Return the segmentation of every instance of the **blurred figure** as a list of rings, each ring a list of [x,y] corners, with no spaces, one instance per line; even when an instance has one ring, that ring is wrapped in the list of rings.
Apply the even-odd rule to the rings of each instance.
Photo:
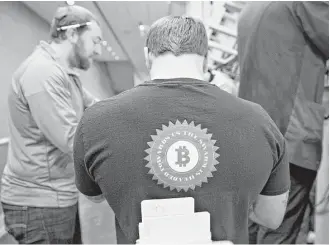
[[[102,38],[101,29],[94,15],[84,8],[76,6],[61,7],[57,10],[51,26],[51,39],[49,43],[42,41],[29,57],[21,64],[14,74],[8,100],[9,110],[10,143],[7,162],[2,177],[1,199],[7,231],[20,243],[34,243],[53,244],[76,243],[81,242],[79,236],[78,203],[78,192],[75,185],[73,162],[73,138],[79,121],[85,109],[95,103],[96,99],[83,89],[79,75],[73,68],[86,70],[90,67],[93,57],[101,53],[100,42]],[[78,239],[74,239],[75,227],[78,231]]]
[[[208,69],[207,72],[204,73],[204,80],[210,82],[210,83],[215,85],[221,89],[227,92],[236,96],[238,95],[238,84],[228,75],[222,72],[221,71]]]
[[[119,244],[133,244],[139,237],[138,225],[141,220],[141,201],[151,199],[193,197],[195,201],[196,211],[208,211],[211,215],[212,241],[229,240],[235,243],[248,243],[248,217],[265,226],[275,228],[279,226],[284,215],[289,187],[289,166],[286,155],[284,138],[266,112],[258,105],[235,97],[204,80],[207,64],[208,40],[205,28],[201,22],[189,17],[164,17],[153,24],[147,36],[145,52],[147,66],[152,79],[108,100],[101,102],[86,110],[76,132],[74,148],[74,158],[77,187],[84,195],[106,199],[115,213],[117,240]]]
[[[254,233],[251,229],[251,243],[260,243],[277,244],[282,243],[295,244],[303,222],[304,213],[309,202],[309,195],[321,160],[323,121],[325,110],[321,104],[324,87],[324,77],[326,69],[326,61],[329,57],[329,2],[275,2],[252,2],[242,11],[238,25],[238,51],[240,67],[240,82],[239,97],[260,104],[269,114],[285,137],[290,161],[291,187],[288,206],[284,221],[280,227],[274,231],[252,225]]]
[[[213,84],[225,91],[236,96],[237,96],[238,92],[238,88],[237,85],[233,79],[232,79],[226,74],[216,70],[213,71],[214,76],[213,81],[212,79],[211,84]]]

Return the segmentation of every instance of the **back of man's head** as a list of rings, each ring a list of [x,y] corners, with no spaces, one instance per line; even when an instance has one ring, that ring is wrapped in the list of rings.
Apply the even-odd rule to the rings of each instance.
[[[62,30],[58,28],[65,27],[73,25],[79,25],[77,31],[81,33],[85,31],[88,27],[87,23],[93,21],[99,24],[98,18],[88,10],[80,6],[75,5],[69,6],[59,7],[56,11],[55,15],[52,21],[50,32],[51,40],[58,43],[62,41],[62,40],[66,40],[65,30],[66,29]]]
[[[147,36],[146,43],[146,47],[148,48],[148,52],[152,53],[156,57],[164,54],[171,53],[176,56],[179,56],[183,54],[196,54],[204,57],[207,55],[208,47],[208,40],[206,31],[204,26],[202,22],[191,17],[177,16],[167,16],[156,21],[151,27]]]

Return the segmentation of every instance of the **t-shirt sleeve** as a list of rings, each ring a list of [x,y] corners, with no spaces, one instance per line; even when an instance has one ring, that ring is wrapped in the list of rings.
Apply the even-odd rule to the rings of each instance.
[[[96,182],[94,180],[93,176],[90,174],[88,169],[85,163],[85,148],[84,144],[83,125],[83,118],[82,118],[79,124],[75,135],[74,142],[74,161],[75,177],[76,185],[79,191],[83,194],[87,196],[97,196],[101,194],[102,194],[102,192],[100,188]]]
[[[269,178],[261,193],[260,194],[262,195],[273,196],[282,194],[289,190],[290,186],[290,174],[288,158],[284,138],[283,141],[283,149],[281,149],[281,155],[277,162],[273,168]]]
[[[273,167],[270,175],[268,180],[260,194],[262,195],[273,196],[282,194],[286,192],[290,189],[290,174],[288,154],[285,139],[273,120],[271,118],[267,112],[261,107],[261,112],[264,120],[265,134],[273,154]]]

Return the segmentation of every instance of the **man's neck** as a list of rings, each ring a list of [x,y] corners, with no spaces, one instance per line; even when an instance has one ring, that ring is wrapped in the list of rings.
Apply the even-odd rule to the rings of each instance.
[[[55,51],[56,55],[58,58],[61,64],[68,68],[72,69],[69,62],[69,49],[66,45],[61,43],[62,44],[54,43],[56,42],[51,42],[50,44],[51,48]]]
[[[176,57],[173,55],[165,55],[167,56],[161,56],[156,58],[152,63],[152,67],[150,71],[150,76],[151,80],[158,79],[184,78],[191,78],[195,79],[204,80],[203,65],[203,61],[202,57],[196,57],[196,55],[184,55]]]

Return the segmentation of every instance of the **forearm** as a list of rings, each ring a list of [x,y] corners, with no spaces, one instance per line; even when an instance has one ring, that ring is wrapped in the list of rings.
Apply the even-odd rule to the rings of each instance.
[[[289,191],[284,192],[286,193],[274,196],[267,196],[259,195],[259,197],[254,204],[250,206],[249,213],[249,218],[255,222],[261,225],[271,229],[277,229],[281,224],[283,220],[285,213],[288,199]]]

